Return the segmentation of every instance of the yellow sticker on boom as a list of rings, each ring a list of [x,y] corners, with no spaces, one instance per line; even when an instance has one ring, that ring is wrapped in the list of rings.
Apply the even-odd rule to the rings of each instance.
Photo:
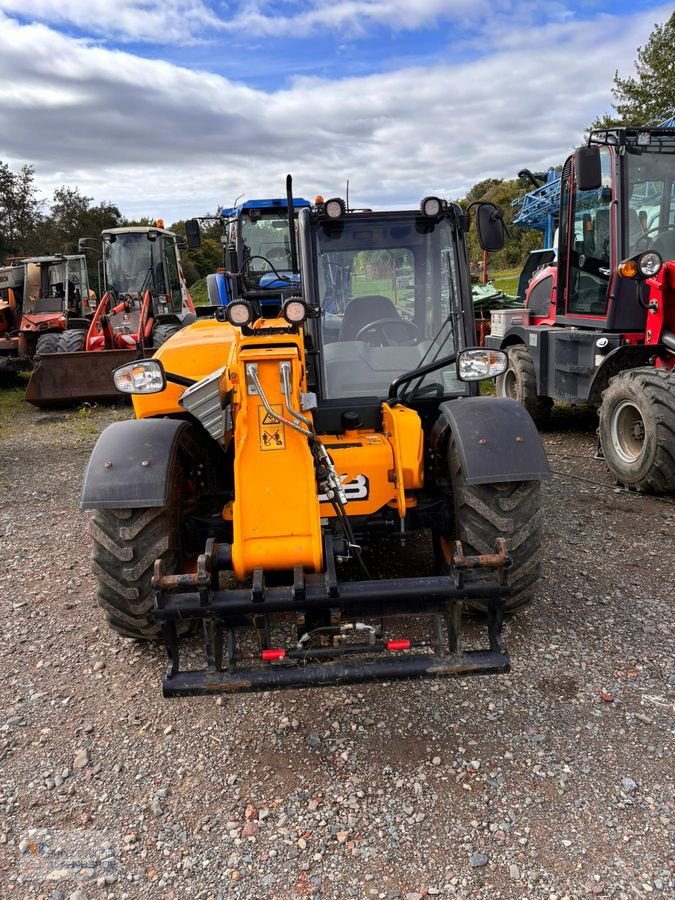
[[[260,406],[258,410],[260,445],[260,449],[264,451],[271,450],[282,450],[286,448],[285,433],[285,426],[268,413],[264,406]],[[271,409],[281,416],[283,412],[283,408],[281,404],[271,404]]]

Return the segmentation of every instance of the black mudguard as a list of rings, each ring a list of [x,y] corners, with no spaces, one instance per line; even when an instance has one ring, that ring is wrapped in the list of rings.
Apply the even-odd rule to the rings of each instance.
[[[163,507],[169,500],[170,476],[182,437],[190,427],[185,421],[170,419],[143,419],[115,423],[107,427],[96,443],[86,471],[80,505],[80,509]]]
[[[538,432],[528,412],[518,403],[508,398],[488,397],[472,397],[441,403],[440,408],[441,417],[434,428],[432,440],[436,448],[444,447],[451,432],[459,451],[465,484],[477,484],[540,480],[549,480],[551,475],[545,452]]]

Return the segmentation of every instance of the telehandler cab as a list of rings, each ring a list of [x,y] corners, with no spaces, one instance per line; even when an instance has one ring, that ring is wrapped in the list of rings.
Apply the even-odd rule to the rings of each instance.
[[[466,241],[469,218],[457,205],[429,196],[418,211],[350,212],[338,198],[300,211],[298,226],[303,295],[284,299],[282,307],[262,313],[255,297],[234,299],[212,320],[197,320],[167,341],[151,359],[135,361],[114,373],[118,389],[132,394],[137,420],[111,424],[100,437],[87,468],[81,507],[94,510],[91,531],[99,601],[113,630],[137,638],[163,638],[171,660],[162,686],[166,697],[410,677],[506,672],[510,661],[501,637],[503,615],[530,602],[540,567],[540,480],[550,477],[544,451],[529,414],[513,400],[479,396],[479,381],[500,374],[506,363],[504,352],[476,348]],[[371,577],[371,547],[381,535],[399,542],[398,566],[414,531],[430,533],[438,566],[418,575]],[[200,620],[204,629],[207,662],[202,670],[182,670],[179,636]],[[487,644],[481,649],[465,649],[462,640],[462,607],[467,604],[486,612]],[[500,248],[504,225],[497,207],[484,203],[476,208],[478,236],[488,250]],[[405,616],[421,617],[412,632],[385,631],[385,622],[400,630]],[[429,620],[425,639],[413,636]]]

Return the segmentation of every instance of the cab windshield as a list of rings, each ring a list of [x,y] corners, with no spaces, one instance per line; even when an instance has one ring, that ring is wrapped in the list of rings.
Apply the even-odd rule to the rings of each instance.
[[[276,212],[267,215],[259,210],[252,209],[241,214],[241,236],[244,247],[244,260],[251,275],[258,275],[275,270],[279,272],[289,272],[292,268],[288,222],[287,217]]]
[[[113,235],[108,235],[104,245],[105,276],[107,288],[117,293],[143,293],[149,288],[156,294],[167,294],[163,270],[161,249],[159,240],[151,241],[144,232]]]
[[[625,256],[630,256],[648,249],[658,251],[664,260],[675,260],[675,155],[671,153],[662,153],[650,148],[629,147],[627,155],[628,195],[627,221],[624,230],[626,237]]]
[[[456,249],[452,227],[447,219],[436,221],[414,213],[366,214],[320,223],[317,232],[317,259],[323,340],[324,392],[326,398],[371,397],[386,398],[392,382],[399,376],[457,352],[463,344]],[[453,363],[414,382],[415,397],[437,397],[467,393],[467,385],[458,381]]]

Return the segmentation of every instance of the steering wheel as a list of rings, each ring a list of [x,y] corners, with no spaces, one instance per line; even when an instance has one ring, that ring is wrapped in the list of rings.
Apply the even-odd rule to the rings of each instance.
[[[439,382],[432,382],[421,386],[416,390],[411,390],[409,394],[405,394],[406,399],[413,397],[416,399],[423,396],[431,394],[435,398],[439,398],[443,397],[445,390],[444,386]]]
[[[362,327],[355,336],[354,341],[365,340],[372,346],[377,346],[381,347],[411,345],[419,341],[419,330],[413,322],[398,318],[384,318],[376,320]],[[388,326],[407,329],[410,336],[407,340],[395,341],[387,331]]]
[[[647,241],[653,232],[657,232],[659,235],[675,229],[675,224],[670,224],[663,226],[659,225],[653,226],[638,237],[635,242],[636,251],[639,247],[641,242],[645,241],[645,249],[648,249]],[[652,242],[650,239],[650,245]]]

